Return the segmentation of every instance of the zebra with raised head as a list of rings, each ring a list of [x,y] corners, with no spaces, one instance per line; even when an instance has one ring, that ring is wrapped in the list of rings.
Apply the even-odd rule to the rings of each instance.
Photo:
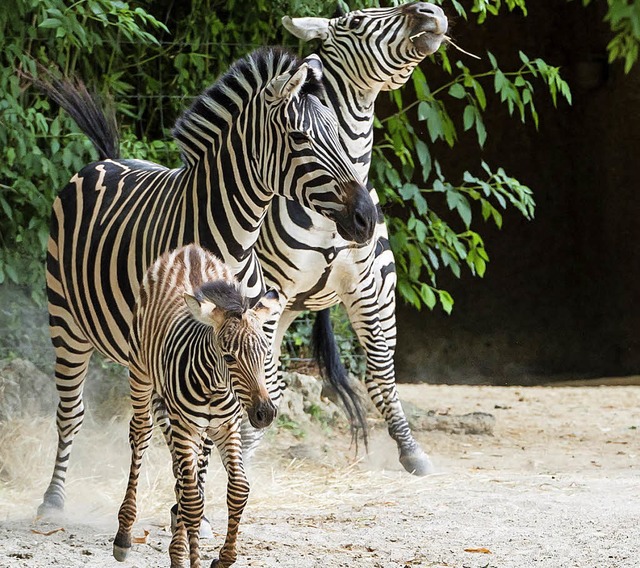
[[[198,459],[206,436],[213,440],[218,449],[228,476],[227,491],[228,523],[226,538],[215,566],[226,568],[235,562],[238,526],[249,495],[249,484],[243,467],[240,425],[244,408],[253,427],[266,428],[277,415],[265,383],[265,361],[272,348],[263,328],[264,323],[280,308],[277,294],[271,289],[250,309],[230,268],[212,254],[196,245],[190,245],[162,255],[145,274],[134,309],[129,342],[129,379],[134,413],[130,423],[131,465],[125,497],[119,511],[119,527],[113,544],[114,556],[121,561],[125,559],[132,543],[131,530],[136,517],[136,494],[142,459],[152,435],[153,407],[161,405],[166,416],[164,431],[171,452],[178,499],[178,520],[169,549],[172,566],[183,566],[187,552],[191,568],[200,566],[199,545],[199,530],[204,508],[203,489],[200,485]]]
[[[68,111],[101,152],[101,161],[88,165],[74,176],[54,202],[47,258],[47,287],[51,334],[56,356],[55,379],[60,399],[57,413],[58,443],[54,472],[39,512],[64,507],[64,486],[72,442],[84,419],[83,386],[90,357],[95,349],[115,362],[127,365],[127,339],[140,281],[149,265],[164,252],[194,241],[221,258],[237,275],[251,302],[260,297],[266,288],[254,248],[267,209],[275,194],[293,200],[335,221],[340,236],[362,243],[371,239],[377,217],[376,208],[340,144],[335,114],[322,103],[322,63],[314,56],[301,60],[282,49],[261,49],[240,60],[199,97],[179,119],[173,131],[184,163],[176,170],[146,161],[117,159],[103,152],[118,149],[100,107],[88,95],[67,82],[46,83],[43,88]],[[267,361],[267,374],[277,399],[274,361]]]
[[[304,310],[319,310],[314,327],[314,337],[323,339],[321,346],[336,349],[331,339],[328,307],[342,302],[366,355],[366,387],[373,402],[386,421],[390,435],[397,443],[400,461],[407,471],[422,476],[432,470],[429,458],[413,437],[398,398],[393,358],[396,340],[395,298],[396,275],[394,260],[389,244],[387,228],[381,214],[373,240],[357,247],[336,235],[335,224],[293,203],[277,198],[271,205],[257,245],[258,254],[267,279],[287,302],[286,310],[281,317],[275,341],[276,352],[289,325]],[[449,23],[440,6],[422,2],[414,2],[394,7],[353,11],[335,18],[283,18],[283,25],[295,36],[306,41],[319,39],[318,54],[324,65],[324,82],[329,104],[337,113],[342,145],[363,179],[367,180],[373,142],[374,103],[380,91],[398,88],[406,82],[417,65],[440,47]],[[245,429],[247,447],[255,446],[259,434]],[[336,354],[321,352],[324,361],[340,361]],[[327,369],[328,373],[347,374],[342,365]],[[371,187],[371,196],[375,203],[379,202],[375,189]]]

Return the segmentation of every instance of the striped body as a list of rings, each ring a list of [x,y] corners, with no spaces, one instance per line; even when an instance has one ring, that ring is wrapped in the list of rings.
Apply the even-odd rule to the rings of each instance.
[[[89,360],[94,348],[118,363],[127,364],[127,338],[140,282],[150,263],[164,252],[194,241],[220,257],[239,279],[250,301],[256,301],[266,288],[254,248],[267,208],[275,195],[294,200],[335,221],[339,234],[360,243],[371,239],[377,217],[376,208],[340,144],[335,114],[320,102],[322,65],[314,55],[302,61],[280,49],[263,49],[243,58],[197,99],[180,118],[173,130],[185,165],[175,170],[144,161],[111,159],[110,155],[78,172],[54,202],[47,261],[47,285],[52,339],[56,353],[56,383],[60,397],[57,416],[59,441],[53,477],[40,510],[63,508],[65,475],[72,442],[83,421],[82,390]],[[92,124],[83,117],[101,113],[93,101],[80,99],[72,86],[63,86],[51,95],[71,113],[84,131],[90,133]],[[277,398],[274,360],[267,361],[268,380]],[[110,135],[101,129],[91,137],[97,147],[117,147],[117,143],[97,145],[96,138]]]
[[[387,422],[390,434],[398,444],[401,460],[407,471],[423,474],[429,471],[429,460],[412,436],[397,395],[393,358],[396,340],[395,299],[396,273],[385,221],[380,216],[372,242],[357,246],[340,238],[334,224],[295,204],[277,198],[270,208],[258,242],[258,252],[268,282],[278,289],[287,302],[286,311],[280,319],[275,345],[279,346],[286,329],[302,310],[319,311],[342,302],[366,355],[367,373],[365,380],[370,397]],[[366,181],[370,164],[373,139],[374,102],[380,91],[398,88],[408,80],[414,68],[424,57],[438,49],[447,29],[447,20],[440,8],[432,4],[417,2],[391,8],[357,10],[335,19],[311,18],[283,19],[284,26],[302,40],[320,40],[319,55],[325,67],[324,82],[329,102],[339,118],[341,141],[354,166]],[[379,202],[375,189],[371,188],[373,202]]]
[[[209,437],[217,446],[227,473],[228,532],[220,554],[219,566],[229,566],[235,561],[237,529],[250,489],[243,467],[240,425],[243,409],[247,411],[253,425],[263,429],[275,418],[275,408],[270,399],[265,380],[265,363],[272,345],[261,327],[279,306],[276,293],[269,292],[259,300],[254,309],[249,309],[230,268],[210,253],[195,245],[189,245],[161,256],[146,272],[135,307],[129,340],[129,375],[134,414],[130,423],[130,438],[132,457],[128,487],[119,514],[119,529],[114,541],[114,554],[118,560],[124,560],[131,546],[131,531],[136,515],[136,493],[142,457],[150,441],[153,413],[161,416],[161,425],[171,452],[178,499],[178,523],[169,550],[172,566],[182,566],[187,554],[192,567],[199,567],[199,531],[204,508],[199,462],[205,443]]]

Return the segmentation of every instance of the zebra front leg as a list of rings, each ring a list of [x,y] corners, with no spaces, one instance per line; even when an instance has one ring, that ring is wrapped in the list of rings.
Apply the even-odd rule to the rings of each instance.
[[[407,472],[419,476],[427,475],[433,472],[433,467],[430,459],[415,439],[412,433],[398,395],[396,386],[393,359],[384,340],[379,340],[372,347],[366,346],[367,358],[367,374],[365,382],[370,398],[385,420],[389,434],[396,443],[399,451],[399,461]],[[375,352],[375,358],[371,354]]]
[[[191,568],[201,568],[199,548],[200,527],[204,511],[204,499],[198,484],[198,459],[201,443],[201,433],[193,429],[180,427],[179,423],[171,421],[171,443],[170,448],[174,465],[174,470],[177,474],[176,486],[178,495],[177,518],[177,525],[169,547],[169,553],[171,561],[171,568],[182,568],[184,558],[187,552],[189,556],[189,564]]]
[[[214,559],[211,564],[211,568],[227,568],[233,564],[237,558],[236,542],[240,520],[248,499],[250,487],[244,468],[242,441],[240,434],[240,420],[236,420],[229,428],[221,428],[212,433],[228,476],[227,491],[228,524],[226,537],[218,559]]]
[[[372,401],[385,420],[389,434],[396,443],[399,451],[399,460],[406,471],[418,476],[423,476],[433,472],[432,463],[413,436],[399,398],[396,385],[393,346],[394,342],[389,338],[390,334],[395,340],[395,306],[393,302],[387,305],[388,309],[384,310],[385,304],[377,299],[379,309],[365,309],[367,305],[360,300],[367,295],[363,294],[354,302],[345,304],[351,323],[365,352],[366,358],[366,375],[365,382],[368,393]],[[385,316],[383,329],[381,315]]]
[[[150,399],[150,393],[136,389],[134,397],[134,414],[130,421],[129,438],[131,450],[131,460],[129,477],[124,499],[120,508],[118,516],[119,526],[113,545],[113,555],[115,559],[121,562],[125,560],[130,550],[132,543],[132,528],[137,515],[137,507],[136,500],[139,475],[143,456],[149,445],[152,434],[152,419]],[[132,386],[132,396],[134,391]]]
[[[164,402],[161,397],[154,395],[152,401],[153,413],[155,422],[159,427],[169,448],[171,444],[170,437],[170,425]],[[209,437],[205,435],[198,461],[198,485],[204,497],[204,488],[210,455],[213,445],[213,443]],[[206,516],[203,516],[200,528],[200,539],[212,539],[214,536],[213,531],[210,523]],[[172,506],[170,511],[172,535],[177,529],[177,524],[178,508],[177,503]],[[174,469],[173,474],[177,480],[178,472]],[[176,498],[179,493],[176,489]]]
[[[63,511],[65,500],[65,481],[73,442],[82,425],[84,417],[83,388],[89,362],[94,349],[88,342],[74,335],[65,327],[54,324],[52,319],[52,337],[56,353],[55,378],[59,399],[56,417],[58,439],[57,450],[53,474],[49,485],[43,497],[43,501],[38,508],[38,516],[50,517]]]

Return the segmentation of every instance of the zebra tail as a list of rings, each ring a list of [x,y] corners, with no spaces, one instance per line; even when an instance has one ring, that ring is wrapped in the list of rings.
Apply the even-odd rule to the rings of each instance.
[[[330,318],[330,309],[325,309],[317,312],[312,330],[312,342],[313,354],[324,380],[328,382],[338,396],[346,411],[350,423],[352,438],[356,445],[357,452],[358,431],[362,432],[365,448],[368,452],[368,428],[366,418],[366,411],[359,395],[353,388],[347,371],[341,360]]]
[[[98,152],[100,160],[109,159],[116,159],[120,158],[118,129],[114,109],[110,103],[106,114],[102,102],[97,95],[90,93],[84,83],[78,79],[72,79],[67,77],[57,78],[50,70],[38,65],[38,78],[22,70],[19,75],[30,82],[70,115],[84,134],[88,137]]]

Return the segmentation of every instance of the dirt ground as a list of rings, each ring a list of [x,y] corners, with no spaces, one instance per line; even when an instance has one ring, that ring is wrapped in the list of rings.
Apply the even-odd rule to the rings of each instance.
[[[416,436],[430,454],[437,471],[421,479],[406,474],[396,460],[396,450],[379,423],[374,421],[370,455],[355,457],[346,431],[320,424],[303,434],[294,424],[284,424],[269,433],[251,467],[252,494],[240,530],[238,567],[327,568],[407,568],[411,567],[502,568],[634,568],[640,565],[640,386],[502,388],[498,387],[401,385],[401,399],[419,409],[432,409],[442,416],[486,411],[495,417],[494,435],[472,435],[442,431],[418,431]],[[173,496],[168,454],[159,439],[150,449],[141,483],[139,502],[141,509],[135,533],[144,543],[136,544],[125,564],[119,564],[110,556],[117,511],[124,488],[129,459],[125,419],[119,416],[110,421],[89,423],[77,438],[69,474],[66,518],[48,523],[34,517],[50,474],[55,436],[51,418],[3,424],[0,433],[0,567],[81,567],[85,566],[141,568],[168,566],[168,513]],[[215,555],[225,531],[224,474],[216,462],[207,485],[207,512],[217,536],[204,544],[205,567]]]

